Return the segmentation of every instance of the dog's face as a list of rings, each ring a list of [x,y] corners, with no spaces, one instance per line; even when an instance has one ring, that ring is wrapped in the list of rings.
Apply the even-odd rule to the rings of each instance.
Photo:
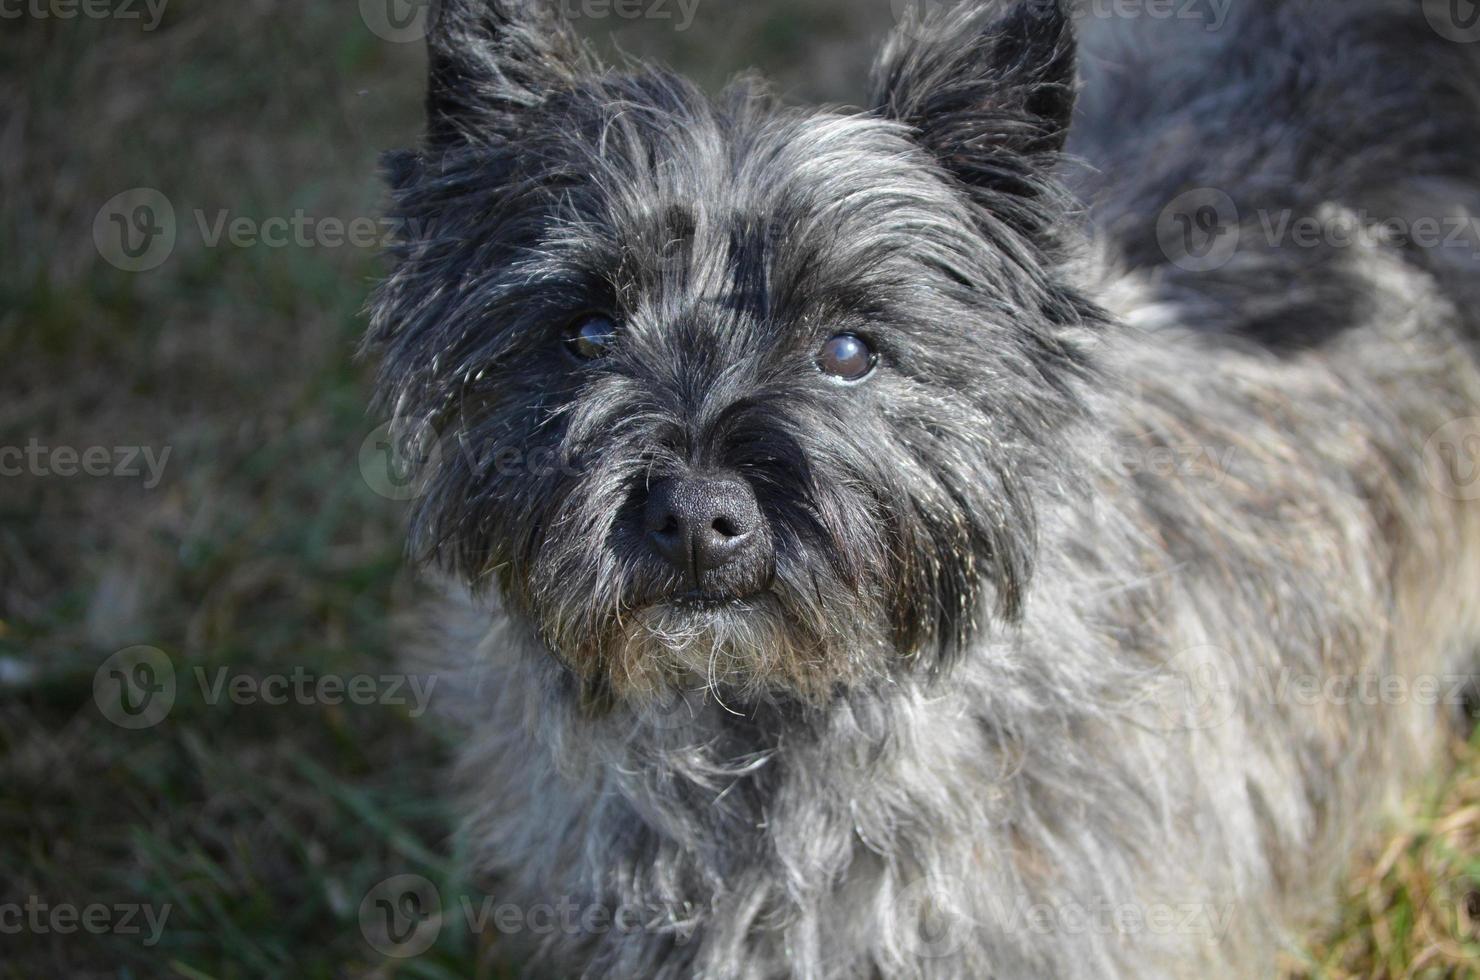
[[[1057,203],[1042,170],[1061,143],[1072,101],[1069,26],[1053,5],[965,10],[892,43],[881,66],[877,109],[853,114],[790,111],[744,83],[712,102],[679,79],[654,70],[601,71],[560,26],[516,3],[467,1],[442,8],[431,45],[430,130],[423,149],[391,158],[392,181],[407,234],[374,308],[374,343],[384,353],[383,394],[398,416],[432,421],[444,440],[417,517],[422,548],[476,584],[490,584],[588,689],[620,699],[710,683],[732,697],[818,697],[864,678],[936,664],[975,637],[991,616],[1015,617],[1031,570],[1038,488],[1047,481],[1057,434],[1074,412],[1070,379],[1081,367],[1070,338],[1094,313],[1060,280],[1053,242]]]

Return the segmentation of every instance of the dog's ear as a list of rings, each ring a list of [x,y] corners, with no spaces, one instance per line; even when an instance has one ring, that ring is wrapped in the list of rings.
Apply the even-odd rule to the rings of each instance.
[[[938,11],[922,20],[909,15],[888,43],[875,70],[875,108],[887,117],[910,125],[920,141],[945,168],[971,187],[1000,192],[1032,192],[1031,168],[1045,166],[1064,146],[1075,101],[1075,45],[1072,21],[1061,0],[970,0],[954,8]]]
[[[537,0],[432,0],[427,31],[428,64],[427,141],[429,150],[516,136],[527,120],[550,95],[575,84],[582,75],[595,70],[587,48],[552,10],[555,5]]]

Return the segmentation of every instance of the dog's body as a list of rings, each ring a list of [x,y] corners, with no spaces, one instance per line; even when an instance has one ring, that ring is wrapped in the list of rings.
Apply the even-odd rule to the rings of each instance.
[[[760,978],[1268,976],[1281,945],[1320,908],[1355,841],[1430,757],[1480,632],[1480,512],[1444,449],[1480,435],[1473,253],[1382,235],[1299,246],[1269,240],[1280,215],[1349,234],[1366,220],[1480,214],[1480,56],[1431,32],[1415,4],[1250,2],[1221,30],[1092,23],[1080,52],[1085,96],[1069,147],[1089,168],[1059,159],[1073,74],[1068,24],[1051,4],[979,4],[901,33],[886,53],[873,113],[799,115],[746,91],[711,107],[668,75],[594,76],[556,27],[497,3],[481,16],[452,4],[434,36],[429,146],[395,164],[400,213],[423,220],[376,305],[387,391],[401,412],[455,434],[423,501],[419,538],[473,583],[498,585],[461,616],[456,645],[476,652],[468,677],[470,836],[502,899],[579,909],[521,952],[559,976]],[[657,480],[698,467],[736,470],[753,486],[770,533],[762,578],[694,578],[705,604],[683,604],[627,525]],[[560,366],[531,337],[596,303],[620,311],[623,337],[601,363]],[[822,319],[874,338],[878,371],[848,388],[800,373]],[[1205,217],[1174,203],[1186,192],[1197,209],[1233,202],[1243,234],[1219,261],[1228,213],[1179,254],[1175,237]],[[487,445],[551,446],[567,464],[539,473],[487,464]],[[1054,188],[1063,182],[1091,206],[1087,217]]]

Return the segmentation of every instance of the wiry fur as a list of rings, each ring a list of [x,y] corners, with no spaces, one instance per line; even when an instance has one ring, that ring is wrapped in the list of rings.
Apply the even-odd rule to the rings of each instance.
[[[1323,900],[1347,847],[1432,748],[1441,720],[1421,702],[1292,704],[1281,692],[1289,678],[1402,676],[1466,669],[1477,634],[1477,507],[1440,492],[1423,447],[1441,425],[1480,413],[1473,316],[1453,257],[1398,242],[1306,251],[1253,245],[1220,271],[1192,275],[1154,252],[1157,212],[1184,189],[1216,185],[1249,210],[1274,206],[1351,222],[1365,209],[1468,207],[1480,189],[1476,55],[1413,27],[1418,8],[1398,1],[1251,3],[1215,38],[1089,36],[1082,117],[1070,146],[1099,170],[1060,163],[1075,87],[1071,24],[1051,3],[973,3],[900,33],[885,51],[872,110],[807,112],[781,106],[748,80],[711,102],[680,79],[644,65],[601,70],[565,31],[515,2],[465,0],[438,12],[426,145],[391,161],[396,206],[409,231],[373,310],[386,404],[436,425],[448,441],[417,510],[416,545],[473,586],[466,674],[468,833],[500,897],[637,912],[641,927],[559,930],[523,951],[554,975],[604,977],[1139,977],[1267,974],[1279,945]],[[635,530],[645,488],[668,474],[716,467],[739,473],[756,489],[776,552],[770,589],[753,600],[700,612],[666,602],[675,584]],[[840,387],[812,367],[819,345],[844,329],[870,338],[883,364],[864,384]],[[623,328],[613,357],[576,366],[561,355],[560,328],[591,308],[613,311]],[[1176,475],[1123,463],[1196,446],[1220,466]],[[560,467],[508,465],[548,448]],[[1172,908],[1169,931],[1148,918]]]

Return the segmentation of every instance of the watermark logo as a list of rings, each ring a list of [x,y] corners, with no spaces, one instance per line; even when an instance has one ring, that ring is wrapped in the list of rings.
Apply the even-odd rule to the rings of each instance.
[[[1480,958],[1480,877],[1473,875],[1461,875],[1442,882],[1429,894],[1422,908],[1423,931],[1431,942],[1449,956],[1457,959]]]
[[[411,43],[421,41],[427,37],[435,21],[438,5],[437,0],[360,0],[359,8],[362,21],[371,32],[384,40],[394,43]]]
[[[359,466],[362,477],[374,493],[387,499],[402,502],[414,500],[425,492],[427,475],[434,470],[441,459],[443,450],[436,430],[428,421],[417,419],[394,419],[377,427],[363,440],[359,452]]]
[[[1480,40],[1480,0],[1424,0],[1423,5],[1424,14],[1430,25],[1442,38],[1458,43],[1474,43]]]
[[[1198,645],[1184,649],[1168,660],[1156,673],[1149,689],[1142,694],[1141,701],[1149,700],[1152,706],[1151,720],[1158,730],[1166,732],[1203,731],[1221,726],[1233,716],[1236,706],[1228,651],[1215,645]]]
[[[894,912],[900,921],[913,924],[915,932],[914,947],[921,956],[930,959],[950,957],[960,951],[973,929],[971,917],[958,905],[969,892],[960,880],[947,875],[927,875],[912,883],[899,894]]]
[[[421,875],[401,874],[384,880],[369,891],[360,904],[359,919],[362,936],[371,947],[383,955],[399,959],[416,957],[430,949],[440,935],[443,922],[441,894],[433,883]]]
[[[1455,419],[1440,428],[1427,440],[1423,453],[1424,474],[1432,487],[1449,498],[1460,501],[1480,500],[1480,418]]]
[[[136,187],[114,196],[97,213],[93,226],[93,236],[96,249],[105,261],[124,272],[139,273],[156,269],[170,257],[176,244],[177,232],[174,208],[168,198],[158,190],[147,187]]]
[[[1196,188],[1178,195],[1159,214],[1156,230],[1159,245],[1166,258],[1178,267],[1191,272],[1208,272],[1222,268],[1232,259],[1238,250],[1241,234],[1239,210],[1228,193],[1215,188]]]
[[[150,646],[135,646],[113,653],[95,672],[93,684],[94,701],[103,716],[121,728],[137,730],[153,727],[166,718],[174,705],[176,694],[176,677],[173,663],[163,651]]]

